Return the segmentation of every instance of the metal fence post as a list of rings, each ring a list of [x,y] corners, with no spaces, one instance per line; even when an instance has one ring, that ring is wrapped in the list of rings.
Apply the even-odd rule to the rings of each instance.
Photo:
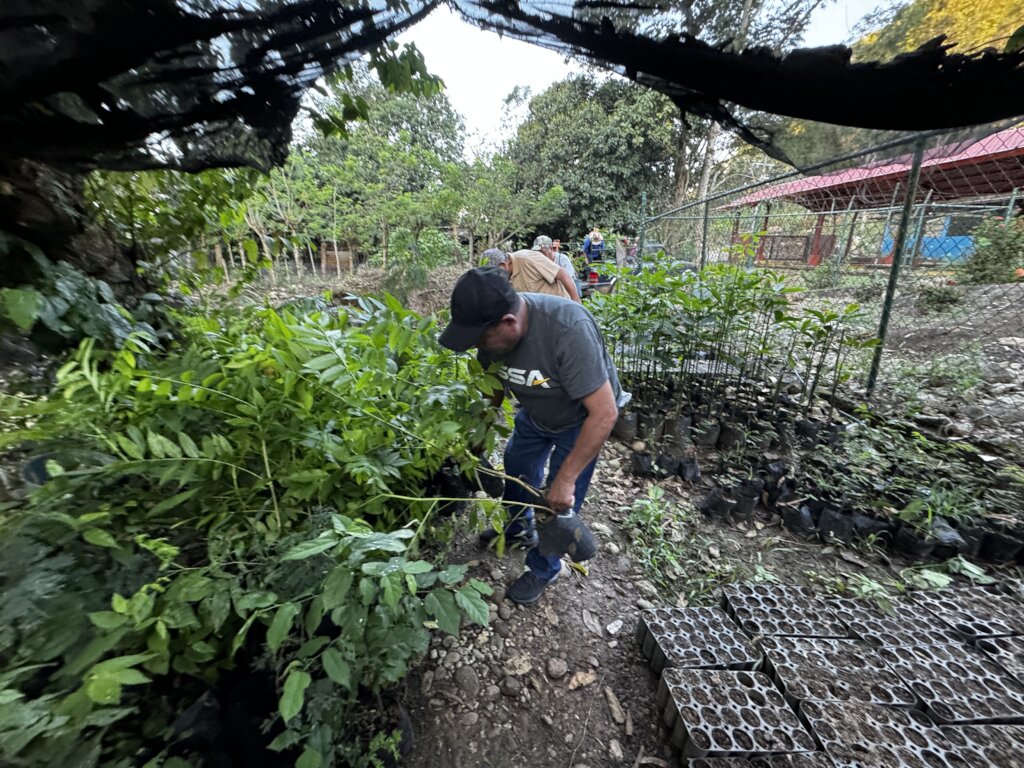
[[[709,212],[711,203],[705,200],[703,214],[701,254],[699,268],[702,269],[706,266],[707,261],[708,249]]]
[[[879,342],[875,349],[866,387],[868,397],[872,395],[876,384],[887,334],[891,312],[899,274],[903,259],[918,183],[925,142],[922,137],[915,142],[912,163],[899,223],[899,227],[894,245],[892,262],[879,324],[878,337]]]
[[[1008,226],[1012,220],[1018,191],[1018,188],[1015,187],[1011,192],[1004,220]]]

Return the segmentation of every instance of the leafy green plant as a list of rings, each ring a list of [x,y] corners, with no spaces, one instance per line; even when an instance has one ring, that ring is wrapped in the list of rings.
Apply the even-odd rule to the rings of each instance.
[[[938,313],[949,309],[962,301],[962,292],[955,285],[945,284],[935,284],[931,283],[922,287],[915,305],[924,312]]]
[[[1024,220],[1019,218],[1009,222],[1005,221],[1000,217],[994,217],[986,220],[973,231],[975,245],[973,253],[960,267],[960,281],[969,284],[994,284],[1012,282],[1018,279],[1016,270],[1024,268]]]
[[[119,347],[133,334],[143,335],[152,340],[169,338],[169,318],[163,310],[164,298],[156,294],[146,293],[137,300],[134,311],[129,311],[117,299],[108,283],[88,276],[67,263],[52,263],[35,249],[30,249],[32,256],[31,264],[22,268],[24,282],[17,287],[0,289],[0,328],[6,326],[32,337],[34,341],[49,349],[60,349],[88,337],[107,347]]]
[[[801,280],[805,288],[809,290],[824,290],[838,287],[843,277],[842,266],[831,260],[801,273]]]
[[[434,322],[409,313],[390,298],[334,314],[250,309],[179,318],[183,331],[174,357],[164,357],[142,337],[133,336],[117,351],[102,350],[89,339],[58,373],[56,391],[41,401],[5,400],[30,426],[1,438],[5,446],[32,440],[52,457],[45,465],[52,478],[24,502],[5,510],[0,561],[7,596],[0,651],[7,663],[0,684],[0,754],[5,765],[47,765],[73,747],[84,765],[159,765],[176,740],[174,719],[237,667],[265,682],[278,707],[265,713],[267,740],[297,757],[299,765],[370,765],[390,726],[367,715],[426,646],[430,628],[457,633],[462,618],[486,624],[485,584],[465,580],[465,568],[436,568],[420,554],[441,500],[430,492],[431,479],[446,460],[474,466],[473,446],[494,447],[489,408],[479,393],[499,385],[472,360],[452,355],[436,343]],[[73,449],[95,461],[62,461]]]
[[[900,519],[915,526],[924,533],[929,532],[936,518],[942,518],[946,520],[963,522],[969,520],[981,511],[981,505],[975,497],[973,489],[954,480],[942,478],[933,481],[929,487],[920,491],[920,495],[909,502],[899,514]]]
[[[663,488],[651,485],[645,496],[624,509],[627,513],[624,525],[630,531],[631,553],[642,569],[644,574],[659,590],[665,599],[687,605],[713,604],[717,589],[723,585],[742,580],[763,582],[774,581],[776,577],[760,562],[760,554],[749,562],[739,561],[722,556],[717,545],[700,534],[692,507],[667,500]]]

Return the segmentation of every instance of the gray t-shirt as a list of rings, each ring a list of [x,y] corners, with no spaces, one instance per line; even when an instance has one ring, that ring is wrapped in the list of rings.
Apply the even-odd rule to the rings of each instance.
[[[557,297],[530,293],[520,293],[528,306],[528,331],[514,350],[501,357],[492,356],[481,350],[477,356],[485,367],[498,360],[503,364],[498,374],[505,382],[506,390],[514,394],[534,422],[544,430],[558,432],[580,425],[588,415],[581,401],[610,380],[616,403],[620,402],[622,395],[616,371],[595,321],[587,309],[575,302]]]

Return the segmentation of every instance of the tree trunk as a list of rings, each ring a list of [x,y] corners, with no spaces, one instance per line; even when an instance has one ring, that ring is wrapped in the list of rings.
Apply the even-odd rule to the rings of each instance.
[[[315,278],[320,275],[318,271],[315,263],[313,254],[310,243],[307,240],[306,246],[308,254],[312,272]]]
[[[688,146],[689,130],[683,122],[678,136],[675,155],[673,159],[673,178],[672,207],[677,207],[683,204],[686,199],[689,185]]]
[[[383,259],[383,267],[386,271],[387,266],[388,256],[389,229],[387,223],[383,223],[382,255]]]
[[[267,242],[267,237],[258,234],[260,240],[263,246],[265,255],[271,266],[270,270],[272,283],[276,285],[277,283],[277,275],[273,259],[272,252]]]
[[[702,200],[707,197],[714,159],[714,147],[720,134],[720,126],[716,123],[711,123],[709,126],[704,157],[702,162],[699,180],[697,199]]]

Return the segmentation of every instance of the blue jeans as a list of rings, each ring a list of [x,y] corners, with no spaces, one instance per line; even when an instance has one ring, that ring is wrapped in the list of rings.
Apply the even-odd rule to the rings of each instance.
[[[507,475],[518,478],[538,489],[544,486],[544,471],[549,459],[548,482],[553,481],[578,438],[581,426],[558,432],[550,432],[542,429],[533,422],[523,408],[515,416],[513,433],[507,443],[504,455],[504,470]],[[504,497],[510,522],[505,531],[506,535],[514,535],[534,527],[534,511],[532,506],[522,506],[536,499],[515,482],[506,481]],[[549,581],[560,572],[560,557],[544,557],[534,548],[527,553],[526,566],[540,578]],[[597,462],[597,457],[584,468],[577,479],[574,491],[575,501],[574,510],[578,513],[582,506]]]

